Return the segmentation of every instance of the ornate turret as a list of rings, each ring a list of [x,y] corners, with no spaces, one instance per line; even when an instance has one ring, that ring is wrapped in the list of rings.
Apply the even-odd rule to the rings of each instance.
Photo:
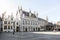
[[[29,10],[29,16],[31,16],[31,10]]]
[[[38,11],[37,13],[37,18],[38,16]]]
[[[4,20],[4,17],[6,13],[6,10],[3,14],[2,12],[2,20]]]
[[[22,6],[21,5],[20,10],[22,10]]]
[[[17,13],[21,15],[19,16],[22,16],[22,5],[20,8],[18,5],[18,9]]]
[[[20,8],[18,5],[18,11],[19,13],[22,9],[22,5]]]
[[[38,11],[37,13],[34,11],[35,16],[38,18]]]
[[[14,16],[13,18],[13,13],[11,13],[11,20],[13,20]]]

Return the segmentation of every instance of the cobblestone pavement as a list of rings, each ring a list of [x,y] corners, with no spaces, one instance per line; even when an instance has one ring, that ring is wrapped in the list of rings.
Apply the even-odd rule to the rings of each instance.
[[[5,33],[0,33],[0,40],[60,40],[60,35],[47,34],[43,34],[41,33],[37,34],[39,33],[27,32],[16,32],[13,36],[13,33],[9,33],[3,32]]]

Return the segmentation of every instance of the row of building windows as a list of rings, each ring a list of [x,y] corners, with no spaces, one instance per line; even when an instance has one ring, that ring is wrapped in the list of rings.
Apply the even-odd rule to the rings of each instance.
[[[12,26],[4,26],[4,29],[12,29]]]
[[[12,23],[10,21],[7,23],[7,21],[4,21],[4,24],[10,24]],[[18,21],[16,24],[18,25]]]
[[[4,24],[7,24],[7,22],[8,21],[4,21]],[[10,24],[10,20],[8,23],[9,24]]]
[[[28,20],[24,19],[26,20],[23,20],[23,25],[41,25],[41,26],[46,24],[46,22],[41,21],[37,22],[39,21],[30,20],[32,21]]]
[[[40,22],[36,21],[31,20],[33,21],[27,20],[23,20],[23,25],[39,25],[39,23]]]

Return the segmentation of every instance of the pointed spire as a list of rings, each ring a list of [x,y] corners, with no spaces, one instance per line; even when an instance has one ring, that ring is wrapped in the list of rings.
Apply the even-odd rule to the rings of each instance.
[[[34,11],[34,13],[36,16],[37,18],[38,16],[38,12]]]
[[[38,17],[38,13],[37,11],[37,15]]]
[[[38,15],[38,9],[37,11],[37,17]]]
[[[8,15],[8,18],[10,18],[10,15]]]
[[[18,12],[18,10],[16,13],[17,16]]]
[[[20,7],[19,5],[18,7],[18,11],[19,13],[21,9],[22,10],[22,6]]]
[[[4,17],[6,13],[6,12],[5,10],[3,14],[2,12],[2,19],[4,19]]]
[[[13,12],[11,12],[11,17],[13,17]]]
[[[20,9],[21,11],[22,9],[22,5]]]
[[[36,13],[34,10],[34,15]]]
[[[29,11],[31,14],[31,9]]]
[[[16,12],[20,12],[20,8],[18,4],[18,11]]]
[[[20,9],[18,5],[18,11]]]
[[[46,20],[48,21],[48,16],[46,16]]]
[[[31,10],[29,10],[29,16],[31,16]]]
[[[13,12],[11,12],[11,15],[13,15]]]
[[[5,16],[6,12],[5,10],[3,14],[4,14]]]

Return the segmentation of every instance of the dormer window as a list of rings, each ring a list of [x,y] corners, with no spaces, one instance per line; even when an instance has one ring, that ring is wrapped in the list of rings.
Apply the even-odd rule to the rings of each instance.
[[[24,11],[23,10],[23,14],[26,16],[29,16],[29,13]]]

